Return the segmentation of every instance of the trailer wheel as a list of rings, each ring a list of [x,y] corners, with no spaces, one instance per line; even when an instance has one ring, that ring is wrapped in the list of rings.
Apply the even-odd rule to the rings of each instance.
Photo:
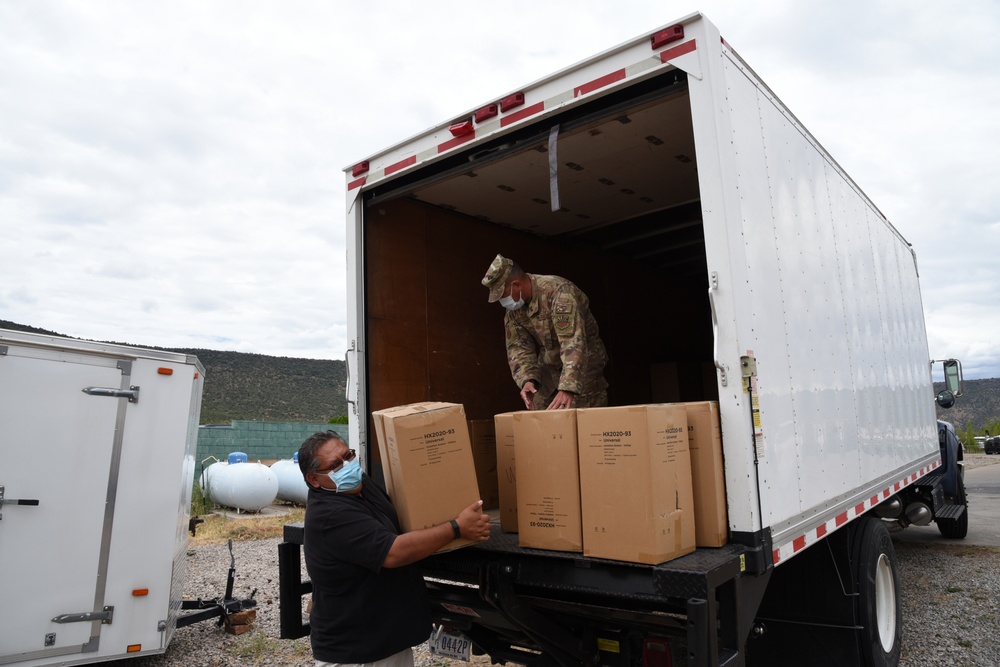
[[[859,597],[860,641],[865,664],[869,667],[896,667],[900,659],[902,625],[900,595],[897,557],[887,528],[881,520],[869,517],[861,520],[863,524],[857,529],[855,547],[855,571]]]

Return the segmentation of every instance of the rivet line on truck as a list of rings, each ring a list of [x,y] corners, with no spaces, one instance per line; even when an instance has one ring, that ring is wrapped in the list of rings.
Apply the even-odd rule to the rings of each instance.
[[[350,436],[371,474],[380,470],[370,412],[420,401],[454,401],[476,420],[519,409],[505,358],[500,310],[486,301],[479,278],[497,252],[516,260],[529,272],[569,276],[588,296],[610,358],[606,371],[611,406],[716,401],[721,432],[728,531],[725,543],[651,566],[518,546],[517,535],[494,529],[490,542],[434,556],[423,564],[441,631],[496,660],[535,665],[781,665],[895,665],[899,660],[903,620],[898,569],[889,531],[935,521],[945,537],[963,538],[967,526],[960,446],[948,424],[938,423],[915,253],[899,231],[703,15],[693,14],[517,90],[504,93],[346,169]],[[295,610],[283,625],[284,637],[306,633],[297,610],[309,583],[300,581],[296,556],[285,555],[282,609]],[[961,365],[950,359],[942,362],[949,388],[937,400],[948,405],[961,390]],[[297,549],[300,535],[290,526],[283,549]]]

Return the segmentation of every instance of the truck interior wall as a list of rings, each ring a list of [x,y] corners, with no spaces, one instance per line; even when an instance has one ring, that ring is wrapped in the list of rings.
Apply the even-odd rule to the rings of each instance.
[[[505,357],[502,306],[489,303],[481,279],[497,252],[513,258],[529,273],[562,275],[576,283],[589,297],[611,360],[606,370],[612,406],[654,401],[651,368],[665,363],[678,379],[675,401],[718,398],[713,373],[705,373],[712,356],[712,330],[705,283],[697,278],[660,271],[603,251],[528,234],[401,197],[366,209],[365,236],[369,410],[433,399],[462,403],[470,419],[487,419],[498,413],[522,408]]]

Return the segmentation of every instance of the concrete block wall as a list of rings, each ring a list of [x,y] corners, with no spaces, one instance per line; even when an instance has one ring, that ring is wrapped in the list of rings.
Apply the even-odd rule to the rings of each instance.
[[[304,440],[317,431],[333,430],[348,441],[348,426],[344,424],[319,424],[287,422],[234,421],[228,426],[207,425],[199,427],[196,460],[196,469],[198,473],[205,467],[215,462],[211,457],[220,461],[226,461],[230,452],[245,452],[249,461],[267,461],[292,458]]]

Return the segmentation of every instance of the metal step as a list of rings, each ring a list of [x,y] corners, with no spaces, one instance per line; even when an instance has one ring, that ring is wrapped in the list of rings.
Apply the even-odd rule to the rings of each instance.
[[[945,519],[950,520],[959,518],[966,509],[965,505],[960,505],[956,504],[954,505],[946,505],[942,507],[935,512],[935,520]]]

